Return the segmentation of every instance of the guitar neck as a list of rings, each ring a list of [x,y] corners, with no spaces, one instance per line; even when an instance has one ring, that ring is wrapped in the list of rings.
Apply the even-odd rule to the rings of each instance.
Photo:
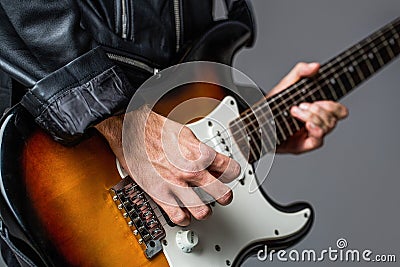
[[[320,100],[339,100],[390,62],[400,54],[400,17],[388,24],[331,60],[322,66],[318,74],[311,78],[305,78],[278,94],[259,103],[242,113],[240,117],[231,123],[231,131],[237,143],[249,156],[249,163],[257,160],[263,155],[274,149],[275,143],[279,145],[284,142],[303,127],[303,123],[290,116],[290,108],[303,102],[312,102]]]

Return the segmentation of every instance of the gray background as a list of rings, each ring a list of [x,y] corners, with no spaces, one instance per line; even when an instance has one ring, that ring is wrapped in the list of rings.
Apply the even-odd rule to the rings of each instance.
[[[263,186],[268,190],[271,197],[280,203],[288,203],[299,200],[309,202],[313,205],[316,215],[314,225],[308,236],[292,249],[313,249],[319,251],[335,245],[338,238],[346,238],[350,248],[370,249],[377,253],[396,254],[399,263],[400,259],[400,218],[398,211],[400,197],[398,190],[400,186],[399,173],[400,160],[399,155],[400,147],[398,117],[398,102],[400,98],[400,60],[397,60],[342,101],[350,110],[350,117],[338,125],[337,129],[326,138],[325,146],[317,151],[299,156],[282,155],[277,157],[270,173]],[[240,53],[234,66],[243,71],[264,88],[272,88],[289,69],[298,61],[315,61],[324,62],[377,29],[400,15],[400,0],[304,0],[300,1],[278,0],[254,0],[253,5],[256,13],[258,25],[258,39],[254,48]],[[261,262],[251,258],[244,266],[280,266],[286,264],[277,262]],[[314,266],[346,266],[352,263],[325,263],[315,263]],[[312,263],[285,263],[294,266],[308,266]],[[397,266],[398,263],[386,263],[390,266]],[[260,170],[259,176],[266,173]]]

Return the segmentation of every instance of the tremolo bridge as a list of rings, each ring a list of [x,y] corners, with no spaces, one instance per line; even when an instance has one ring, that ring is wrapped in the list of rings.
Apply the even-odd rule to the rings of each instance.
[[[133,180],[131,177],[127,176],[117,184],[111,188],[110,192],[117,206],[127,221],[128,226],[132,229],[133,234],[138,237],[138,243],[145,246],[144,252],[147,258],[151,258],[162,250],[161,240],[165,238],[166,234],[164,229],[158,217],[162,216],[161,211],[157,217],[156,209],[160,210],[156,205],[146,194]]]

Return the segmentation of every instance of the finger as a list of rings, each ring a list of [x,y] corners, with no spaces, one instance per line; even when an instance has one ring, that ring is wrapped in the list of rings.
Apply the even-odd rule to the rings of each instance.
[[[201,176],[200,179],[196,180],[193,184],[199,187],[206,192],[216,200],[219,204],[223,205],[227,205],[231,202],[233,198],[233,194],[231,189],[226,185],[219,180],[217,179],[207,171],[204,171]]]
[[[348,109],[343,105],[339,103],[332,101],[318,101],[314,103],[322,107],[326,110],[330,112],[338,119],[343,119],[347,117],[349,113]]]
[[[190,214],[189,214],[181,207],[179,205],[176,200],[173,196],[169,196],[171,197],[167,200],[168,203],[157,200],[159,199],[154,199],[154,200],[164,211],[168,216],[171,221],[176,224],[182,226],[188,226],[190,223]]]
[[[285,89],[298,81],[302,78],[305,77],[310,77],[316,74],[320,68],[320,64],[315,62],[313,63],[308,63],[300,62],[283,78],[273,90],[276,93],[284,89]]]
[[[307,135],[308,137],[312,137],[318,139],[322,139],[325,135],[327,132],[327,131],[311,122],[306,122],[305,127],[307,131]]]
[[[309,124],[310,128],[313,129],[318,127],[322,129],[323,131],[327,130],[327,126],[325,126],[323,121],[320,116],[317,115],[306,109],[306,110],[300,108],[296,106],[295,106],[291,108],[291,112],[292,116],[306,123],[306,125]]]
[[[173,189],[173,192],[179,199],[187,210],[189,211],[192,216],[198,220],[204,220],[209,217],[212,213],[212,211],[210,207],[205,204],[191,187],[185,187],[187,188],[180,187],[182,188],[177,188]]]
[[[231,182],[232,181],[239,176],[241,171],[241,167],[240,164],[231,158],[219,153],[218,152],[213,162],[209,167],[208,169],[213,172],[217,172],[219,175],[218,179],[219,178],[222,182],[227,183]]]
[[[314,150],[321,147],[323,144],[323,138],[319,138],[313,137],[312,136],[305,139],[304,142],[300,143],[297,149],[299,151],[303,153],[304,152],[306,152]]]
[[[309,111],[317,116],[319,116],[325,126],[327,126],[329,132],[336,124],[336,118],[332,111],[329,111],[317,104],[317,102],[315,102],[311,104],[307,103],[302,103],[299,105],[300,109],[305,110],[309,110]]]

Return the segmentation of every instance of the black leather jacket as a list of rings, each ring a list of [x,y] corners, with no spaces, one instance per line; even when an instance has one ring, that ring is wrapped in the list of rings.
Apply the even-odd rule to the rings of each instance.
[[[181,55],[198,37],[215,23],[213,16],[213,0],[118,0],[114,1],[98,0],[34,0],[28,1],[0,0],[0,67],[14,79],[29,89],[22,97],[21,103],[33,116],[36,122],[58,141],[67,144],[76,143],[89,127],[125,109],[136,88],[150,76],[154,68],[162,69],[178,62]],[[244,1],[226,0],[231,10],[235,7],[235,12],[230,12],[229,19],[243,20],[252,25],[251,13]]]

